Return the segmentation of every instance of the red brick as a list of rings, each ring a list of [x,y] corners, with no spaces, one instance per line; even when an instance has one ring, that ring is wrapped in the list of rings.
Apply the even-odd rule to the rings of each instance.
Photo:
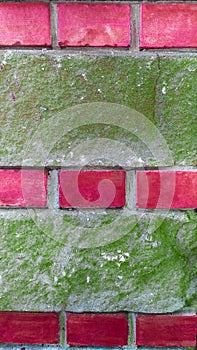
[[[74,346],[120,346],[127,345],[128,341],[128,324],[127,315],[122,313],[118,314],[93,314],[89,313],[81,314],[77,314],[67,313],[66,323],[67,341],[68,344]]]
[[[47,200],[47,176],[45,172],[40,170],[14,170],[8,169],[4,170],[0,169],[0,206],[25,207],[45,207]]]
[[[63,170],[59,172],[59,202],[61,208],[78,207],[120,207],[124,206],[125,202],[125,172],[121,170],[107,170],[103,171],[97,170],[84,170],[80,171],[74,170],[67,171]],[[99,194],[100,191],[101,197]]]
[[[197,208],[197,171],[137,171],[137,207],[142,208]]]
[[[166,347],[170,346],[185,347],[196,347],[196,332],[197,318],[196,316],[168,315],[138,315],[136,321],[136,346],[161,346]]]
[[[8,312],[0,312],[0,343],[14,344],[57,344],[59,341],[59,316],[55,313],[42,313]]]
[[[58,5],[58,39],[60,47],[73,46],[93,46],[128,47],[130,44],[130,5],[106,4],[86,4],[62,3]]]
[[[0,2],[0,46],[51,46],[50,31],[50,13],[49,4],[36,2],[24,2],[20,3],[12,2]]]
[[[179,4],[141,4],[141,24],[140,47],[143,48],[173,48],[171,47],[184,48],[197,47],[197,37],[196,33],[197,29],[197,4]]]

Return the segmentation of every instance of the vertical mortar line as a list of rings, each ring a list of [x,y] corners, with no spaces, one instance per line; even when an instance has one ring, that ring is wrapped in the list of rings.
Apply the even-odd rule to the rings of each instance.
[[[131,170],[126,172],[126,200],[127,208],[132,210],[136,210],[136,177],[135,170]]]
[[[131,19],[131,31],[132,39],[131,41],[132,45],[132,49],[134,50],[138,50],[139,52],[140,42],[140,4],[135,4],[131,5],[132,16]]]
[[[50,2],[50,20],[51,32],[52,48],[55,49],[59,49],[58,40],[58,23],[57,8],[57,4],[52,2]]]
[[[134,348],[137,348],[136,341],[136,314],[134,313],[132,313],[133,328],[133,342]]]
[[[56,170],[51,170],[50,172],[49,170],[48,181],[48,208],[51,209],[57,209],[59,208],[58,193],[58,171]]]
[[[67,342],[67,313],[69,312],[65,311],[64,314],[65,319],[64,320],[65,327],[64,334],[65,339],[64,342],[65,343],[64,347],[66,348],[70,347],[69,346]]]
[[[133,20],[133,14],[132,9],[132,5],[130,2],[126,5],[129,5],[130,9],[130,23],[129,21],[130,27],[130,44],[128,50],[129,48],[129,51],[133,49],[133,42],[132,44],[133,38],[133,24],[132,26]]]
[[[60,311],[59,321],[60,319],[60,345],[65,349],[67,348],[66,339],[66,312],[62,311],[61,313]]]
[[[135,342],[136,344],[135,339],[135,328],[136,330],[135,320],[134,316],[136,316],[131,312],[128,313],[129,330],[128,344],[129,348],[135,349],[136,347]]]

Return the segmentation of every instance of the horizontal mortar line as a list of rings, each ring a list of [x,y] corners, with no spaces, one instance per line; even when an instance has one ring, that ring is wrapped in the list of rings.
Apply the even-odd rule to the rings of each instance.
[[[124,170],[126,169],[121,166],[115,165],[116,166],[100,165],[67,165],[69,166],[63,165],[64,166],[58,165],[52,165],[34,166],[35,165],[27,166],[16,165],[14,166],[0,166],[0,170],[14,170],[18,171],[23,170],[40,170],[48,172],[58,170]]]
[[[155,317],[156,316],[178,316],[176,315],[182,316],[180,315],[187,316],[197,316],[197,314],[195,310],[184,310],[186,309],[170,312],[156,312],[154,313],[137,311],[130,309],[131,310],[120,309],[116,309],[113,311],[73,311],[72,309],[62,308],[58,308],[58,310],[56,309],[51,311],[27,310],[16,310],[2,309],[1,308],[0,313],[16,314],[33,314],[31,315],[40,314],[56,314],[59,318],[63,315],[70,314],[79,315],[115,315],[124,314],[127,316],[132,315],[136,316],[140,316],[143,315],[148,317],[149,316]],[[56,348],[56,347],[60,348],[64,347],[63,345],[49,344],[48,345],[49,347]],[[27,344],[27,348],[31,346],[32,347],[36,348],[38,347],[42,347],[42,345],[36,344]],[[120,347],[126,349],[131,349],[131,346],[127,345],[123,346]],[[87,349],[92,349],[92,346],[82,346],[82,348]],[[66,345],[70,348],[78,348],[78,346],[74,346]],[[117,348],[117,346],[113,346],[109,348]],[[20,344],[16,344],[16,346],[20,347]],[[97,348],[97,346],[93,346],[93,348]],[[105,345],[103,348],[106,349]],[[11,347],[13,348],[13,344]],[[172,347],[170,346],[170,348],[174,348]]]
[[[19,170],[17,171],[24,170],[40,170],[48,172],[58,170],[105,170],[112,170],[117,171],[115,170],[132,171],[143,171],[154,170],[158,171],[162,170],[175,171],[197,171],[197,165],[166,165],[150,166],[146,165],[142,166],[122,166],[114,165],[116,166],[110,165],[61,165],[54,165],[33,166],[35,165],[27,166],[18,165],[10,166],[1,166],[0,164],[0,170]]]
[[[169,54],[180,53],[178,54],[193,53],[193,54],[197,53],[197,48],[195,47],[168,47],[170,48],[164,47],[166,48],[160,47],[155,47],[151,48],[139,48],[139,52],[142,53],[142,52],[147,53],[145,52],[155,53],[159,54],[161,52],[162,54],[166,54],[171,53]]]
[[[43,50],[46,51],[51,51],[53,50],[52,45],[50,46],[33,46],[35,45],[29,46],[30,45],[26,46],[24,45],[18,46],[14,46],[1,45],[0,48],[0,54],[3,51],[16,51],[18,52],[23,51],[27,51],[27,52],[31,51],[36,52],[34,51],[42,52]]]
[[[187,209],[143,209],[145,208],[128,209],[126,206],[122,208],[92,208],[94,207],[88,208],[70,208],[60,209],[62,208],[50,209],[45,208],[39,209],[35,208],[37,213],[41,213],[45,212],[46,214],[53,211],[53,214],[56,214],[61,217],[65,217],[65,213],[71,214],[70,215],[74,220],[76,216],[75,214],[87,212],[91,211],[99,215],[103,215],[104,211],[106,213],[121,212],[126,215],[124,217],[134,216],[138,219],[141,219],[142,217],[151,218],[156,217],[172,218],[176,217],[184,221],[186,220],[188,211],[193,211],[193,208]],[[0,207],[0,219],[5,219],[15,221],[20,221],[21,219],[26,220],[34,220],[34,219],[29,212],[29,208],[24,209],[18,208],[6,207],[4,208]]]
[[[176,58],[179,57],[197,57],[197,49],[193,49],[196,51],[189,50],[191,49],[186,49],[186,51],[182,51],[178,49],[174,49],[175,51],[170,50],[172,49],[149,49],[137,50],[131,49],[127,50],[123,49],[123,50],[112,48],[97,48],[99,49],[87,47],[81,48],[83,47],[72,49],[68,48],[60,49],[56,49],[44,48],[40,49],[36,48],[34,51],[32,48],[28,49],[26,48],[16,49],[11,47],[8,49],[0,49],[0,54],[9,54],[10,56],[15,54],[19,55],[21,54],[39,56],[60,57],[64,58],[73,56],[74,57],[84,56],[109,57],[113,58],[114,57],[127,57],[144,58],[146,57],[154,59],[160,57]]]
[[[141,168],[137,168],[135,169],[145,171],[150,170],[154,170],[152,171],[156,170],[161,171],[159,170],[176,171],[194,171],[194,173],[197,169],[197,166],[193,165],[195,166],[190,165],[186,166],[188,165],[182,166],[183,165],[178,166],[180,165],[176,165],[172,166],[163,166],[151,167],[145,166]]]

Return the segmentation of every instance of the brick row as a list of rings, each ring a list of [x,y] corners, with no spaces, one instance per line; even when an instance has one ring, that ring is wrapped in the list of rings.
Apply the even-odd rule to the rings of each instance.
[[[128,313],[124,312],[118,313],[76,313],[66,312],[66,324],[60,326],[60,314],[53,312],[14,312],[2,311],[0,314],[0,344],[48,344],[60,344],[61,333],[66,327],[66,341],[67,345],[72,346],[118,347],[128,345],[129,333],[132,333],[132,329],[129,330]],[[134,341],[137,346],[154,347],[196,347],[197,322],[197,315],[176,315],[162,314],[158,315],[154,314],[140,314],[136,316],[136,336]]]
[[[129,47],[131,43],[132,30],[131,25],[132,13],[130,4],[110,4],[62,2],[57,4],[54,8],[57,11],[56,16],[51,16],[50,4],[45,2],[0,2],[0,47],[51,47],[53,33],[55,26],[51,26],[50,17],[57,18],[57,43],[61,48],[68,47]],[[163,48],[197,48],[197,43],[196,31],[197,23],[197,4],[185,3],[169,3],[144,3],[140,4],[140,49]]]
[[[60,47],[77,46],[93,46],[98,47],[102,46],[115,47],[126,47],[130,45],[130,5],[106,4],[87,4],[59,3],[57,7],[58,35],[58,42]],[[52,45],[50,23],[50,4],[39,2],[25,2],[21,3],[15,2],[8,3],[3,1],[0,5],[0,46],[13,46],[18,47],[22,46],[49,47]]]
[[[59,170],[58,175],[58,187],[59,207],[63,209],[70,208],[120,208],[126,205],[126,170]],[[136,207],[147,209],[170,209],[197,208],[197,171],[160,171],[152,170],[150,171],[137,171],[136,174]],[[43,170],[29,169],[15,170],[17,169],[0,169],[0,207],[30,207],[47,208],[47,193],[48,181],[47,172]],[[131,188],[131,197],[135,191],[135,188]]]
[[[82,207],[93,207],[97,208],[102,207],[108,207],[115,208],[125,206],[125,199],[126,195],[125,190],[125,179],[126,175],[124,171],[119,170],[91,171],[63,171],[59,171],[59,204],[61,208]],[[37,207],[43,208],[47,206],[47,174],[44,170],[24,169],[20,170],[10,169],[0,169],[0,207]]]

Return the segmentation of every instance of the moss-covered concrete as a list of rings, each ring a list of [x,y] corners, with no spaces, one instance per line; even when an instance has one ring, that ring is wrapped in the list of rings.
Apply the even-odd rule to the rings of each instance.
[[[182,309],[197,309],[197,230],[196,215],[193,211],[151,212],[143,214],[139,211],[135,214],[130,210],[102,210],[62,211],[51,207],[51,209],[34,211],[9,210],[5,209],[0,211],[0,232],[1,244],[0,267],[0,310],[25,310],[117,311],[121,310],[143,312],[170,312]],[[31,158],[31,146],[42,154],[41,144],[45,134],[50,136],[51,129],[42,127],[55,117],[65,115],[65,125],[69,124],[71,117],[65,113],[66,108],[85,103],[96,102],[114,103],[129,107],[144,115],[158,130],[172,152],[171,161],[162,165],[197,165],[196,69],[196,57],[120,56],[66,55],[34,54],[19,52],[12,53],[7,51],[0,54],[0,166],[20,165],[27,160],[28,165],[43,165],[40,159]],[[154,159],[149,147],[131,131],[110,123],[82,125],[62,135],[55,134],[57,141],[50,150],[45,165],[68,165],[77,166],[86,164],[86,155],[92,154],[91,163],[96,165],[147,166],[162,164],[162,160]],[[38,132],[40,142],[36,143],[34,134],[43,129],[43,134]],[[110,146],[110,140],[117,141],[117,147]],[[50,187],[49,195],[53,192]]]
[[[90,215],[88,220],[84,220],[85,214],[78,212],[63,213],[65,230],[55,236],[40,230],[31,219],[27,219],[26,215],[17,220],[8,218],[1,219],[1,257],[0,262],[1,280],[0,309],[27,310],[46,310],[99,311],[108,311],[127,310],[147,312],[169,312],[185,308],[194,308],[196,303],[197,239],[197,231],[196,216],[190,212],[177,214],[164,218],[160,216],[151,219],[152,215],[148,214],[141,218],[129,216],[126,209],[110,216],[109,221],[107,211]],[[97,237],[98,243],[94,245],[91,241],[95,242],[93,237]],[[112,238],[105,239],[110,232]]]
[[[156,126],[167,142],[172,152],[173,161],[177,164],[194,165],[197,161],[196,151],[197,147],[196,134],[197,130],[196,103],[196,92],[197,88],[196,75],[196,58],[188,57],[159,57],[155,56],[149,57],[100,57],[77,54],[73,56],[50,56],[46,54],[34,55],[18,53],[14,54],[8,52],[1,55],[0,90],[1,155],[0,159],[1,165],[20,165],[24,158],[26,141],[31,139],[43,121],[59,113],[64,113],[66,108],[79,104],[93,102],[111,102],[130,107],[143,114]],[[131,133],[112,125],[96,125],[82,126],[68,133],[61,139],[57,140],[56,144],[51,152],[47,163],[51,165],[75,165],[71,151],[83,141],[89,142],[100,137],[120,141],[134,153],[123,151],[118,158],[122,164],[128,165],[126,160],[135,154],[137,159],[143,160],[138,165],[157,165],[152,158],[147,146]],[[84,152],[79,148],[75,155],[75,159],[79,158],[78,164]],[[65,155],[71,152],[71,156],[65,160]],[[129,165],[136,165],[132,160]],[[102,148],[99,155],[102,159]],[[108,159],[108,165],[113,164]]]
[[[197,57],[192,58],[176,58],[172,59],[168,58],[159,59],[159,74],[158,83],[156,89],[157,93],[155,114],[156,118],[156,125],[159,129],[169,145],[173,152],[175,163],[183,165],[192,164],[197,165],[197,140],[196,136],[197,132],[197,101],[195,97],[197,89],[197,80],[194,78],[197,73]]]

